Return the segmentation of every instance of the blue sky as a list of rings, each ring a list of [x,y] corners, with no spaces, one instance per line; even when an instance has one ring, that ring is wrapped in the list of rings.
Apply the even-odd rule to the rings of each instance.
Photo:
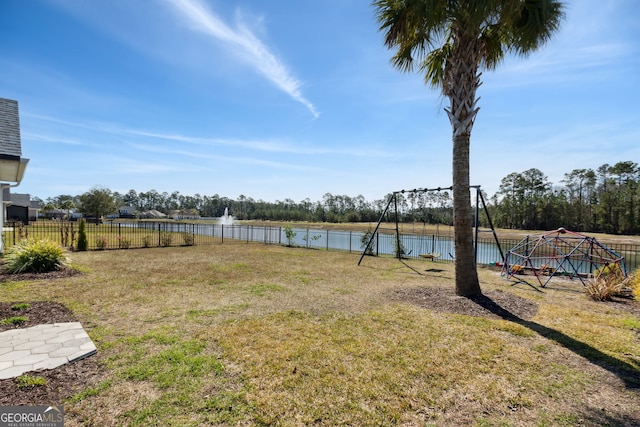
[[[384,47],[370,1],[342,0],[301,1],[297,0],[0,0],[0,97],[19,100],[23,156],[31,159],[23,181],[14,191],[44,198],[65,194],[79,195],[98,185],[125,194],[128,190],[224,196],[234,199],[240,195],[270,201],[289,199],[319,201],[325,193],[364,197],[371,202],[399,189],[451,185],[451,128],[443,108],[447,104],[436,91],[424,85],[422,75],[401,73],[390,65],[391,52]],[[493,196],[505,175],[537,167],[556,184],[571,170],[640,159],[640,3],[636,0],[567,0],[566,18],[559,34],[546,47],[527,58],[508,58],[496,71],[485,72],[479,92],[481,109],[471,136],[471,181]]]

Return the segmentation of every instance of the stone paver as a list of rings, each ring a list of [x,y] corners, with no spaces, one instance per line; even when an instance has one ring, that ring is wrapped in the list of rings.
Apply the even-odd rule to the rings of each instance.
[[[94,354],[97,350],[95,345],[79,322],[68,322],[43,325],[39,325],[29,328],[16,329],[0,332],[0,379],[12,378],[37,369],[52,369],[66,363],[76,361]]]

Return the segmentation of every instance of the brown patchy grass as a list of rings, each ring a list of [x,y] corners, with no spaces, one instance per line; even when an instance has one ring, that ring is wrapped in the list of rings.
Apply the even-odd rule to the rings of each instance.
[[[578,283],[558,283],[541,291],[526,285],[509,283],[489,268],[478,270],[487,299],[462,301],[453,294],[453,265],[426,261],[367,257],[358,268],[359,254],[227,242],[223,245],[73,253],[72,260],[85,274],[53,279],[0,282],[0,301],[52,301],[69,307],[98,346],[96,381],[72,392],[65,404],[66,425],[345,425],[640,425],[640,316],[629,303],[591,302]]]

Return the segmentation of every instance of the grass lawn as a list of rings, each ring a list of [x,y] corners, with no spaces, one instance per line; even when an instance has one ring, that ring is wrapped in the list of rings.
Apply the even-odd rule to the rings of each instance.
[[[223,245],[83,252],[69,254],[74,264],[83,274],[65,278],[0,283],[0,302],[58,301],[72,310],[98,347],[99,380],[63,401],[66,413],[65,426],[324,425],[328,426],[429,425],[526,426],[640,425],[640,317],[625,304],[593,302],[583,292],[580,282],[553,282],[542,291],[523,284],[513,285],[488,268],[479,270],[482,289],[489,295],[512,295],[538,308],[530,319],[506,319],[496,316],[477,316],[430,307],[429,292],[446,300],[453,285],[453,264],[366,257],[360,267],[355,266],[360,255],[247,243],[227,242]]]

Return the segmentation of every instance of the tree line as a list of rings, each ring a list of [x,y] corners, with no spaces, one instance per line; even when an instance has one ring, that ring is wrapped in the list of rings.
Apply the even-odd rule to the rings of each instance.
[[[492,197],[490,211],[491,216],[497,227],[520,229],[555,229],[561,227],[577,231],[619,234],[640,234],[640,169],[637,164],[631,161],[623,161],[614,165],[604,164],[596,169],[575,169],[565,174],[560,185],[553,185],[539,169],[530,169],[520,173],[512,173],[502,179],[498,192]]]
[[[502,179],[498,191],[490,198],[483,193],[492,222],[496,228],[548,230],[564,227],[571,230],[585,232],[602,232],[614,234],[640,234],[640,168],[633,161],[623,161],[613,165],[605,164],[595,169],[576,169],[564,174],[564,178],[557,184],[552,183],[543,172],[535,168],[509,174]],[[368,202],[361,194],[356,197],[326,193],[320,201],[283,199],[273,202],[258,200],[242,195],[234,199],[218,195],[183,195],[176,191],[170,193],[153,190],[141,192],[131,190],[123,194],[104,188],[94,188],[79,196],[62,195],[46,199],[45,205],[49,208],[71,209],[98,216],[114,213],[120,205],[133,206],[139,213],[155,209],[166,214],[197,215],[211,218],[223,216],[226,207],[232,216],[240,220],[300,221],[340,223],[345,222],[377,222],[389,202],[391,193],[380,199]],[[385,221],[395,221],[396,203],[399,222],[414,222],[426,224],[453,224],[452,195],[446,191],[410,191],[396,194],[396,202],[386,214]],[[480,222],[483,227],[489,226],[486,215],[481,209]]]

